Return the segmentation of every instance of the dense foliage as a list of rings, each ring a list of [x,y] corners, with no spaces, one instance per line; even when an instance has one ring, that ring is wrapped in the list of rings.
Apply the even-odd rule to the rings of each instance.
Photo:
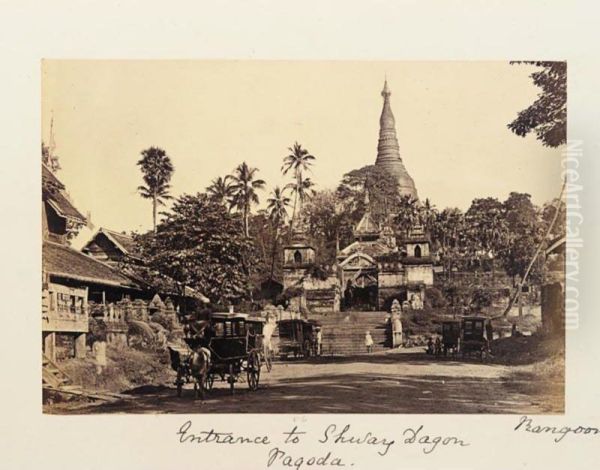
[[[530,75],[534,84],[541,89],[536,101],[523,111],[519,112],[517,118],[508,125],[509,129],[519,136],[523,137],[534,131],[537,137],[545,146],[556,147],[566,143],[567,123],[567,63],[552,61],[530,61],[524,63],[536,65],[539,69]]]
[[[211,301],[226,304],[230,302],[235,303],[250,296],[251,289],[249,278],[255,265],[255,253],[252,241],[245,236],[241,217],[229,213],[224,206],[213,201],[205,193],[195,195],[184,195],[175,200],[171,211],[165,214],[165,218],[157,227],[156,233],[137,237],[141,259],[143,260],[143,277],[150,280],[155,284],[173,281],[181,294],[187,286],[207,296]]]

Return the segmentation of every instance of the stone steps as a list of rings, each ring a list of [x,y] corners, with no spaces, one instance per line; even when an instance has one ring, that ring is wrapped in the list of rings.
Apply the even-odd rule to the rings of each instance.
[[[388,333],[386,321],[388,314],[384,312],[341,312],[318,316],[310,316],[320,322],[322,326],[322,355],[349,355],[362,354],[366,353],[365,338],[366,331],[370,332],[374,342],[373,351],[388,349]]]

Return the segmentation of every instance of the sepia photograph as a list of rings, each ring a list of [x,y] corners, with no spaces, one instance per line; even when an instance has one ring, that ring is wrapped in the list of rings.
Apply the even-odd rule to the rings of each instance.
[[[475,414],[556,415],[565,413],[565,270],[567,189],[562,166],[567,147],[567,63],[563,61],[283,61],[254,60],[41,60],[42,291],[41,296],[42,404],[44,415],[200,413],[397,414]]]

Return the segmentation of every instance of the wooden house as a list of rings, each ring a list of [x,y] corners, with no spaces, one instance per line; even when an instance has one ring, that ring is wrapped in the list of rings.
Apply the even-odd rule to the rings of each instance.
[[[108,265],[70,247],[68,242],[86,222],[86,218],[77,210],[66,192],[65,187],[47,165],[42,165],[42,216],[43,236],[42,259],[42,345],[43,353],[51,360],[57,360],[57,353],[84,358],[86,350],[86,335],[89,330],[88,300],[100,303],[120,300],[127,297],[149,295],[138,283]]]

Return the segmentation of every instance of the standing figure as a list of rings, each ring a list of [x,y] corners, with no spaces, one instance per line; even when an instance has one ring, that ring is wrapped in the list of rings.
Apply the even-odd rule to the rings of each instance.
[[[437,356],[441,355],[442,351],[442,345],[440,337],[438,336],[435,341],[435,355]]]
[[[428,337],[427,348],[426,353],[430,355],[433,355],[434,353],[434,345],[433,340],[431,336]]]
[[[371,332],[367,330],[365,336],[365,344],[367,351],[367,353],[371,353],[372,351],[373,345],[374,343],[370,333]]]
[[[321,327],[317,327],[316,331],[316,354],[317,356],[321,356],[322,350],[322,332]]]
[[[392,303],[391,310],[391,316],[390,320],[392,329],[392,347],[394,348],[401,347],[403,342],[402,339],[402,331],[401,314],[402,310],[400,304],[396,298]]]

